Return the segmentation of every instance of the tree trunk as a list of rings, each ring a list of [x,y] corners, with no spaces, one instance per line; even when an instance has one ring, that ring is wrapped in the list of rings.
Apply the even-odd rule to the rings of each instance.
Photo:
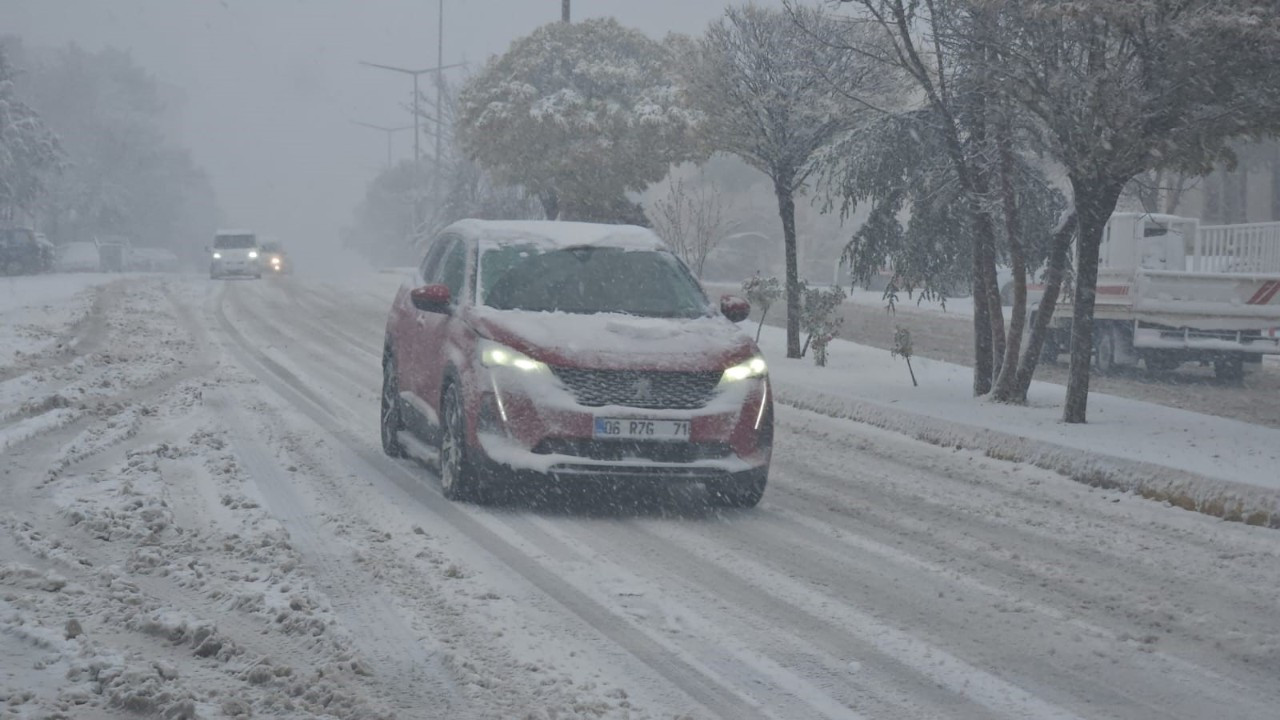
[[[1045,276],[1045,288],[1028,338],[1027,347],[1022,356],[1013,387],[1007,401],[1020,404],[1026,404],[1029,387],[1039,362],[1041,351],[1048,334],[1048,329],[1055,311],[1064,278],[1066,262],[1077,223],[1073,211],[1055,233],[1051,241],[1051,249]]]
[[[1201,221],[1205,224],[1219,224],[1223,222],[1222,207],[1222,171],[1217,171],[1205,176],[1203,180],[1204,204]]]
[[[797,241],[795,222],[795,208],[793,187],[791,178],[775,181],[775,189],[783,228],[786,272],[787,326],[787,358],[801,358],[800,329],[801,302],[798,272]]]
[[[975,247],[974,260],[974,270],[972,284],[972,291],[974,299],[973,329],[974,333],[974,358],[973,391],[975,396],[982,396],[990,392],[994,373],[994,356],[992,343],[991,322],[988,304],[979,300],[983,293],[983,287],[980,256]]]
[[[1273,153],[1270,164],[1271,194],[1271,221],[1280,221],[1280,145],[1273,149]]]
[[[982,261],[980,278],[982,282],[983,294],[981,298],[975,296],[975,306],[979,301],[986,302],[992,340],[992,382],[1000,372],[1006,347],[1006,338],[1002,302],[1000,297],[996,266],[996,242],[995,225],[990,213],[984,210],[978,217],[977,231]]]
[[[1019,235],[1018,212],[1013,176],[1014,166],[1011,132],[1007,127],[1002,127],[998,142],[1001,195],[1007,240],[1009,244],[1014,294],[1004,355],[993,391],[993,399],[1000,402],[1011,402],[1015,396],[1016,382],[1023,332],[1026,322],[1026,261],[1023,246]]]
[[[571,0],[562,0],[562,22],[567,23],[571,22]]]
[[[1071,183],[1078,213],[1079,232],[1071,341],[1069,377],[1063,420],[1068,423],[1086,423],[1091,366],[1093,355],[1093,322],[1096,294],[1100,244],[1106,224],[1114,210],[1124,182],[1112,179],[1094,180],[1080,180],[1072,177]]]
[[[554,191],[547,191],[538,194],[538,198],[543,208],[547,220],[557,220],[560,213],[559,201],[558,194]]]

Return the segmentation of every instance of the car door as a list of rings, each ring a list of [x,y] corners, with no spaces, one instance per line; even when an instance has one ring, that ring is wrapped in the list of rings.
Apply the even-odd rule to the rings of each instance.
[[[395,345],[394,350],[397,362],[398,384],[404,404],[406,424],[411,431],[426,439],[435,423],[433,406],[428,404],[422,390],[426,370],[424,365],[427,360],[422,350],[428,342],[427,314],[413,307],[410,294],[413,289],[438,282],[437,277],[441,260],[448,244],[444,239],[437,239],[431,246],[423,260],[407,281],[403,290],[398,294],[395,311]]]
[[[420,358],[419,366],[422,373],[415,391],[431,409],[429,420],[432,425],[438,425],[443,382],[450,362],[452,348],[456,350],[457,344],[452,338],[458,324],[457,313],[453,312],[464,299],[467,284],[468,260],[468,244],[460,238],[447,238],[432,277],[427,284],[444,284],[449,288],[451,296],[451,312],[418,312],[418,319],[420,341],[415,349]]]

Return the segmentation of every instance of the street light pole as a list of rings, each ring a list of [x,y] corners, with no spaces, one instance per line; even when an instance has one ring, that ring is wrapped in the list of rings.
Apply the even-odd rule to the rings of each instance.
[[[433,174],[433,191],[438,204],[441,190],[440,185],[442,154],[442,135],[444,123],[442,99],[443,79],[442,73],[437,73],[435,77],[436,83],[436,102],[435,159]],[[444,39],[444,0],[438,0],[438,7],[439,13],[438,20],[437,67],[443,67],[444,63],[443,43]]]
[[[360,61],[362,65],[409,75],[413,78],[413,109],[415,137],[414,142],[414,161],[415,193],[420,190],[420,184],[416,181],[420,176],[420,121],[421,117],[420,106],[419,77],[424,74],[431,73],[437,73],[437,85],[439,89],[439,73],[451,68],[460,67],[463,63],[444,65],[441,61],[436,67],[420,69],[415,69],[392,66]],[[416,233],[419,225],[418,209],[419,201],[415,200],[414,220]],[[438,174],[439,157],[437,153],[436,165]],[[439,143],[437,134],[437,148],[439,148]],[[441,12],[443,0],[441,0]]]
[[[567,23],[571,23],[570,16],[570,8],[571,0],[562,0],[562,22]]]
[[[386,134],[387,150],[387,169],[393,165],[392,136],[394,133],[416,128],[413,126],[389,127],[358,121],[352,121],[353,124],[380,131]]]
[[[415,162],[420,161],[420,147],[418,135],[419,122],[421,114],[420,107],[419,76],[430,73],[440,73],[445,70],[462,66],[465,63],[456,63],[445,65],[441,61],[436,67],[420,69],[414,69],[392,66],[360,61],[360,64],[371,67],[409,75],[413,77],[413,109],[415,132]]]

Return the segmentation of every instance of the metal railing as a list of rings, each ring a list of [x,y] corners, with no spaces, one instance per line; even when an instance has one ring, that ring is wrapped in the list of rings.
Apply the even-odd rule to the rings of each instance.
[[[1213,226],[1202,226],[1198,229],[1190,270],[1200,272],[1243,273],[1280,273],[1280,222]]]

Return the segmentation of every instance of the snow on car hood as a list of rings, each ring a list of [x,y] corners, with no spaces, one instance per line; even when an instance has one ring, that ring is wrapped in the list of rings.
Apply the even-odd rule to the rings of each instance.
[[[607,313],[595,314],[520,311],[474,308],[470,320],[481,334],[551,365],[601,366],[622,369],[663,369],[693,371],[721,370],[758,352],[752,340],[734,324],[719,316],[708,316],[691,319],[649,318]]]

